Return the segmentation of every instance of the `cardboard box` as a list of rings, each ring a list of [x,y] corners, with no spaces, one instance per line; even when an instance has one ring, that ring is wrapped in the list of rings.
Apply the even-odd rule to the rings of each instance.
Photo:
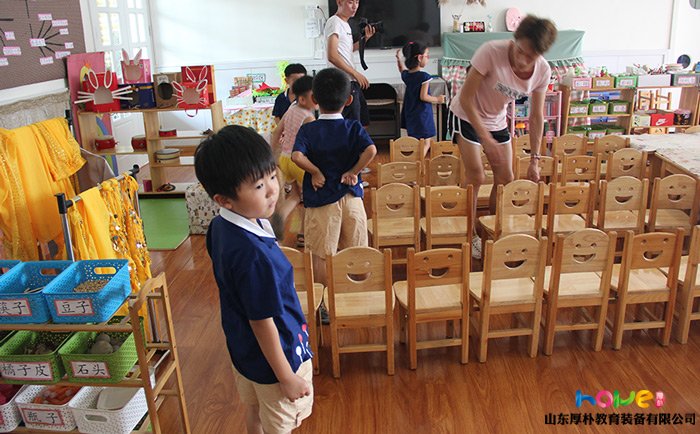
[[[216,90],[214,78],[214,65],[201,65],[197,66],[185,66],[181,67],[182,82],[195,81],[199,81],[203,76],[207,81],[207,92],[210,105],[216,102]],[[189,69],[195,78],[192,81],[192,76],[187,74],[187,69]],[[206,68],[206,72],[202,75],[202,70]]]
[[[159,108],[175,107],[177,100],[175,96],[175,91],[171,83],[181,81],[181,72],[171,72],[169,73],[161,73],[153,75],[154,83],[154,90],[156,105]]]
[[[649,127],[651,124],[651,118],[649,114],[645,113],[634,113],[632,121],[633,122],[633,126],[638,127]]]
[[[614,77],[610,76],[604,76],[600,77],[593,77],[592,80],[592,88],[596,89],[605,88],[613,88],[614,86]]]
[[[156,104],[153,83],[135,83],[133,84],[120,84],[119,88],[126,87],[131,89],[130,100],[121,100],[121,109],[140,109],[155,108]]]
[[[673,112],[668,112],[657,110],[657,111],[650,113],[650,127],[661,127],[672,126],[674,121],[674,116]]]
[[[564,84],[570,86],[572,90],[590,89],[591,87],[592,81],[591,77],[565,77]]]

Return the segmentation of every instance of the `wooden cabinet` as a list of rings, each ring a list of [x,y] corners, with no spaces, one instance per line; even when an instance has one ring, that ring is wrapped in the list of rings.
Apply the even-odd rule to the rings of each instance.
[[[562,118],[560,134],[563,135],[569,133],[570,127],[586,125],[606,124],[620,128],[625,135],[630,133],[632,115],[631,114],[634,103],[635,92],[635,88],[602,88],[586,90],[572,90],[569,86],[563,85],[559,85],[562,92]],[[607,113],[595,114],[570,114],[572,102],[578,102],[590,99],[597,99],[607,95],[614,94],[620,100],[629,102],[628,112],[623,114],[611,114]]]
[[[554,136],[558,136],[561,128],[561,121],[562,95],[560,91],[546,92],[544,111],[544,126],[543,133],[547,143],[551,143]],[[507,110],[508,126],[512,137],[519,137],[525,134],[529,134],[529,118],[530,110],[527,97],[509,103]]]
[[[678,101],[677,107],[674,103],[672,107],[683,109],[690,111],[690,121],[688,125],[649,126],[643,127],[633,126],[631,131],[633,134],[638,133],[667,133],[671,130],[678,132],[700,123],[700,89],[696,86],[659,86],[657,87],[637,87],[635,94],[635,108],[639,108],[643,105],[647,108],[653,108],[663,104],[662,109],[669,108],[666,104],[670,97],[671,101]]]
[[[193,166],[194,162],[193,154],[197,144],[206,137],[203,131],[177,131],[177,136],[167,137],[160,137],[159,132],[161,125],[161,114],[169,112],[183,112],[185,109],[175,108],[162,108],[164,109],[120,110],[111,113],[130,113],[142,115],[147,144],[147,150],[134,150],[130,144],[124,144],[112,149],[99,151],[95,149],[94,144],[95,138],[99,137],[97,124],[94,120],[95,115],[100,115],[92,112],[79,112],[79,118],[81,142],[86,149],[94,153],[105,156],[136,154],[144,154],[148,155],[153,191],[149,192],[140,191],[139,195],[152,194],[183,194],[190,183],[174,183],[175,189],[171,191],[156,191],[161,186],[168,183],[166,172],[167,167]],[[217,131],[225,125],[221,100],[204,109],[200,109],[196,116],[211,116],[212,131]],[[166,163],[159,163],[156,158],[155,152],[166,148],[175,148],[181,150],[179,160]]]

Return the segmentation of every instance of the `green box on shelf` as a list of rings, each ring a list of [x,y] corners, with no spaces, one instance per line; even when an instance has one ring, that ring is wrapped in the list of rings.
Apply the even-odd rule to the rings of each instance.
[[[588,114],[589,108],[589,100],[584,100],[582,101],[571,101],[569,109],[569,116],[584,116]]]
[[[608,113],[608,104],[606,101],[598,100],[592,100],[589,104],[588,115],[604,115]]]
[[[638,76],[634,75],[620,75],[615,77],[615,88],[633,88],[637,87]]]
[[[625,128],[624,128],[617,126],[609,126],[606,131],[608,135],[623,135],[625,132]]]
[[[570,134],[576,135],[580,137],[585,137],[587,134],[590,128],[589,126],[572,126],[568,128],[567,133]]]
[[[72,333],[66,332],[40,332],[21,330],[9,337],[0,347],[0,371],[4,382],[12,384],[52,384],[60,381],[64,374],[63,366],[59,359],[58,349]],[[55,350],[46,354],[24,354],[26,347],[35,347],[41,343],[51,345]]]
[[[630,103],[628,101],[618,100],[612,100],[614,101],[609,101],[608,106],[608,114],[628,114],[629,112]]]
[[[590,139],[594,139],[602,137],[606,135],[607,127],[606,125],[602,124],[595,124],[597,125],[592,125],[587,134],[588,138]]]

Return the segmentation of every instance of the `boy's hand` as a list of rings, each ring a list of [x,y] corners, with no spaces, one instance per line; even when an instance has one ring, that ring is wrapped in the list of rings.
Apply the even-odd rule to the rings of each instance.
[[[318,189],[323,187],[325,183],[325,178],[322,172],[320,170],[313,174],[312,175],[312,179],[311,179],[314,190],[318,190]]]
[[[446,101],[446,96],[444,95],[439,95],[441,96],[437,96],[437,103],[440,104],[444,104]]]
[[[301,377],[295,374],[295,375],[290,376],[288,380],[284,381],[280,381],[280,387],[283,394],[292,402],[296,400],[304,397],[310,395],[310,389],[306,381]]]
[[[345,172],[341,177],[341,183],[351,186],[352,186],[356,185],[358,181],[358,175],[350,172]]]

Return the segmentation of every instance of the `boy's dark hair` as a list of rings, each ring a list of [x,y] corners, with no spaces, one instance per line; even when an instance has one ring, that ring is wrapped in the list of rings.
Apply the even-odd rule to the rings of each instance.
[[[344,106],[350,95],[351,90],[349,78],[346,73],[336,68],[327,68],[318,72],[313,80],[313,94],[320,108],[325,111],[334,112],[340,112]]]
[[[522,39],[527,39],[531,44],[532,48],[536,53],[541,54],[547,52],[554,42],[557,36],[557,29],[553,22],[547,19],[539,18],[533,15],[528,15],[521,21],[514,34],[515,40]]]
[[[297,63],[293,63],[286,66],[284,72],[285,77],[288,77],[293,74],[307,74],[307,70],[306,69],[302,64]]]
[[[419,64],[418,56],[424,54],[427,48],[427,47],[424,43],[416,41],[412,41],[403,46],[402,51],[405,61],[405,65],[407,69],[411,69],[416,68]]]
[[[269,144],[256,132],[250,128],[236,125],[225,127],[200,143],[195,152],[194,163],[196,176],[210,197],[219,194],[233,199],[237,199],[237,190],[241,184],[247,181],[254,181],[275,170],[276,164]]]
[[[291,89],[293,94],[297,96],[306,94],[311,91],[312,91],[313,79],[311,76],[306,75],[301,77],[294,82]]]

